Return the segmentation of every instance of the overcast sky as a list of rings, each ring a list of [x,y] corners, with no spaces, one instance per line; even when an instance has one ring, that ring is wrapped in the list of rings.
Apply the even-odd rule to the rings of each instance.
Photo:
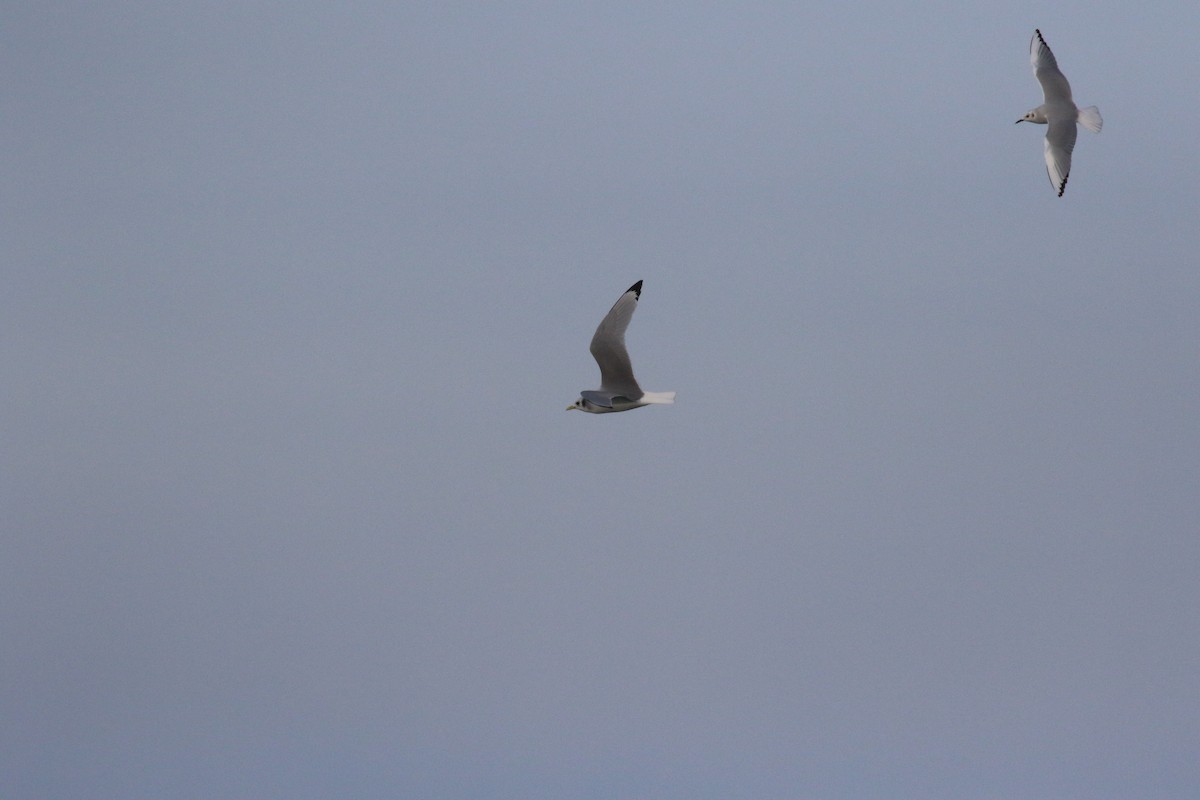
[[[5,798],[1067,798],[1194,797],[1200,779],[1200,118],[1196,2],[902,3],[10,3],[0,27],[0,269],[0,794]],[[563,411],[599,374],[586,348],[597,322],[637,279],[646,281],[627,339],[644,389],[679,392],[676,404],[599,417]],[[1080,132],[1066,196],[1056,198],[1044,171],[1041,126],[1012,124],[1042,100],[1027,54],[1039,26],[1082,105],[1099,105],[1104,132]]]

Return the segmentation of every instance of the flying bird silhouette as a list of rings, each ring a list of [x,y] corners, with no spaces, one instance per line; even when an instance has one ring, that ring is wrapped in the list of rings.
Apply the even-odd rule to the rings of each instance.
[[[1030,57],[1033,71],[1043,90],[1044,100],[1043,104],[1031,110],[1015,122],[1029,122],[1049,125],[1043,146],[1048,175],[1053,188],[1062,196],[1070,173],[1072,153],[1077,137],[1076,122],[1094,133],[1100,132],[1103,122],[1097,106],[1078,108],[1073,100],[1069,83],[1059,68],[1053,54],[1039,30],[1037,28],[1030,44]]]
[[[676,392],[644,392],[639,386],[634,376],[631,362],[624,341],[624,335],[638,303],[643,281],[639,280],[619,298],[598,326],[590,345],[590,350],[601,370],[601,385],[599,390],[582,390],[579,397],[567,410],[575,409],[597,414],[619,412],[654,404],[673,404]]]

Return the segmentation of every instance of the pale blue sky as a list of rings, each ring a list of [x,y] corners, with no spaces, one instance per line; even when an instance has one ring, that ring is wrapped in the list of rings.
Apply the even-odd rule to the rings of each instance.
[[[1070,798],[1191,797],[1200,783],[1200,320],[1197,6],[1191,2],[907,6],[893,3],[298,3],[42,3],[10,8],[1,27],[0,398],[5,412],[0,477],[0,795],[6,798]],[[595,417],[562,411],[598,374],[586,348],[600,316],[638,278],[646,282],[628,342],[643,386],[679,392],[676,406]],[[1042,99],[1027,60],[1032,29],[1040,26],[1081,103],[1100,106],[1104,132],[1080,132],[1067,196],[1055,198],[1042,166],[1042,128],[1012,123]]]

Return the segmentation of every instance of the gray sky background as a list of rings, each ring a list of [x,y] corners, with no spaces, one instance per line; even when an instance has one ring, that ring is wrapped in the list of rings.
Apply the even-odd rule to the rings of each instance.
[[[0,568],[0,793],[6,798],[602,798],[1193,797],[1200,780],[1200,316],[1199,6],[1185,3],[636,3],[10,3],[0,33],[2,74]],[[602,314],[638,278],[646,283],[628,341],[644,388],[679,392],[676,406],[594,418],[562,409],[599,378],[586,346]],[[1104,133],[1081,131],[1066,197],[1056,199],[1043,169],[1041,127],[1012,123],[1042,98],[1027,61],[1032,29],[1041,27],[1082,105],[1100,105]]]

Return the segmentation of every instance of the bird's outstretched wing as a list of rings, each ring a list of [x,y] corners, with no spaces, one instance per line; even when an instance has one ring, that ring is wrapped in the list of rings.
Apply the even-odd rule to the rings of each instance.
[[[1030,56],[1032,69],[1043,90],[1044,102],[1050,104],[1073,103],[1070,86],[1066,78],[1060,70],[1053,54],[1043,38],[1040,30],[1036,29],[1030,44]]]
[[[600,367],[601,375],[601,390],[626,397],[635,402],[643,394],[634,376],[630,359],[625,345],[624,336],[639,299],[642,283],[640,279],[619,298],[597,328],[590,345],[590,351]]]
[[[1053,187],[1061,198],[1064,192],[1071,166],[1072,152],[1077,138],[1078,130],[1074,119],[1056,119],[1049,122],[1044,143],[1044,152],[1048,175]]]

